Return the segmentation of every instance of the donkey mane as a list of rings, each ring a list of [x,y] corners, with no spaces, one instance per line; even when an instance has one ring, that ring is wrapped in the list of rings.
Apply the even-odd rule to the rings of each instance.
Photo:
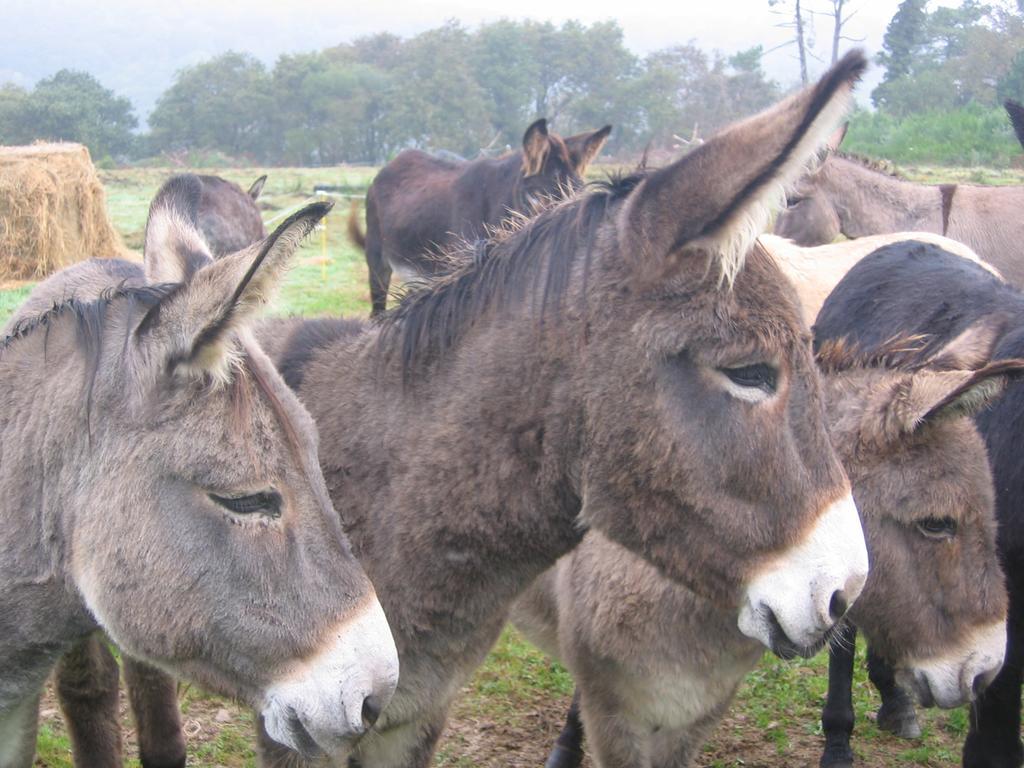
[[[920,353],[928,344],[930,337],[924,334],[900,334],[890,339],[873,349],[866,350],[854,339],[848,336],[830,339],[816,345],[816,361],[820,370],[828,374],[842,373],[858,369],[879,368],[895,371],[913,372],[927,366],[928,360],[921,360]]]
[[[5,338],[0,339],[0,352],[7,350],[17,341],[30,335],[41,327],[48,329],[57,321],[66,317],[73,319],[84,347],[98,354],[98,341],[101,337],[107,317],[107,311],[112,304],[123,299],[130,302],[133,309],[137,307],[148,312],[182,287],[181,283],[167,283],[151,285],[129,285],[124,281],[103,290],[97,299],[85,301],[70,297],[53,304],[47,311],[19,319]]]
[[[868,170],[874,171],[899,180],[907,180],[905,176],[890,162],[886,160],[871,158],[867,156],[842,150],[837,150],[832,153],[836,157],[853,162]]]
[[[588,184],[588,190],[573,199],[550,202],[535,218],[517,217],[491,232],[487,239],[457,244],[442,255],[453,269],[437,277],[423,279],[406,291],[399,304],[383,316],[378,343],[385,351],[400,348],[403,376],[407,378],[416,366],[443,358],[484,313],[523,299],[526,293],[542,290],[538,316],[542,323],[549,307],[558,307],[569,285],[570,276],[581,249],[584,253],[584,292],[589,268],[590,246],[600,226],[649,173],[645,169],[626,175],[614,175],[605,180]],[[583,241],[588,247],[578,248]]]

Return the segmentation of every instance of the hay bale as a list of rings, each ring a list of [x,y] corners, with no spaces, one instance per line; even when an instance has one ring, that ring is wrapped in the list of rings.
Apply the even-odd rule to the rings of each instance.
[[[38,279],[66,266],[91,257],[121,257],[128,253],[108,219],[105,203],[105,194],[86,147],[78,144],[40,144],[19,147],[0,147],[0,280]]]

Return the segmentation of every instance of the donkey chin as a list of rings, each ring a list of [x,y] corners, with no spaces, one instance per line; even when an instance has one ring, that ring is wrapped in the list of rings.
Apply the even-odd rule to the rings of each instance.
[[[1000,671],[1004,660],[1006,644],[1006,622],[997,622],[971,634],[968,639],[953,650],[926,660],[909,662],[897,670],[897,681],[914,693],[923,707],[954,708],[974,700],[992,681]]]
[[[771,561],[757,573],[747,586],[738,620],[738,627],[743,634],[762,643],[782,658],[809,657],[818,652],[829,640],[836,625],[863,589],[868,573],[868,558],[862,525],[851,494],[827,507],[804,539]]]
[[[397,687],[399,663],[396,646],[379,602],[374,598],[360,615],[335,629],[319,651],[301,663],[290,666],[286,673],[271,684],[265,696],[262,714],[267,733],[271,738],[309,758],[328,756],[332,758],[344,757],[357,741],[372,728]]]

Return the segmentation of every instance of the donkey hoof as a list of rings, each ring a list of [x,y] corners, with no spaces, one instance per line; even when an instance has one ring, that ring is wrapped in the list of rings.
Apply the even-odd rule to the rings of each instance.
[[[853,768],[854,764],[854,757],[852,751],[847,747],[839,748],[826,748],[821,757],[819,763],[819,768]]]
[[[878,711],[876,723],[879,729],[892,733],[899,738],[911,740],[920,738],[921,730],[913,704],[907,703],[902,705],[889,707],[883,704]]]
[[[544,768],[577,768],[582,764],[583,755],[580,751],[573,749],[568,749],[560,745],[556,745],[546,761]]]

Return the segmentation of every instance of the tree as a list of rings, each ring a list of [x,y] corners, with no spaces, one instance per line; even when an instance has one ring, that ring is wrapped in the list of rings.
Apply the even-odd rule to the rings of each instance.
[[[927,0],[902,0],[883,37],[882,49],[876,57],[876,61],[885,68],[886,72],[882,82],[872,93],[871,98],[876,107],[886,106],[887,94],[893,82],[909,75],[913,68],[915,59],[928,43],[927,14],[926,8]]]
[[[31,92],[11,85],[0,87],[0,140],[6,143],[28,143],[34,140],[75,141],[86,145],[94,157],[100,158],[129,153],[134,143],[133,129],[138,125],[130,101],[113,93],[88,73],[71,70],[61,70],[51,77],[39,81]]]
[[[208,61],[179,71],[172,86],[161,95],[150,117],[151,141],[155,150],[190,148],[217,149],[233,155],[248,154],[258,156],[266,155],[271,134],[270,127],[273,108],[272,82],[263,65],[251,55],[233,52],[228,52]]]
[[[791,12],[786,10],[789,0],[767,0],[770,8],[781,8],[774,13],[785,15],[789,14],[789,19],[779,24],[780,27],[793,29],[794,38],[791,43],[797,46],[801,83],[805,86],[809,84],[807,60],[809,48],[813,46],[813,27],[811,20],[802,7],[801,0],[793,0],[793,8]]]
[[[840,45],[843,40],[860,42],[864,39],[854,39],[843,35],[843,29],[857,12],[856,10],[846,13],[848,6],[847,0],[829,0],[831,10],[826,14],[831,17],[833,25],[831,56],[831,63],[834,64],[838,62]]]

